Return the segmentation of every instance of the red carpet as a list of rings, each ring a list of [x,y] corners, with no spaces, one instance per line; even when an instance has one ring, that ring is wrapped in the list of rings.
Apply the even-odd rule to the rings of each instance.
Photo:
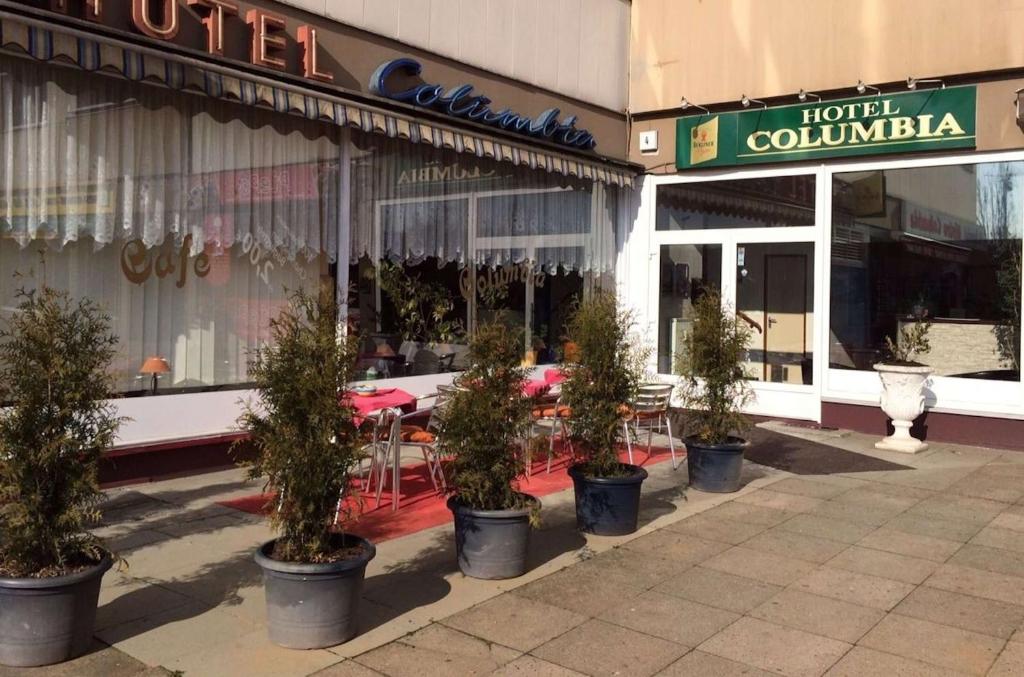
[[[401,491],[398,512],[392,512],[392,494],[389,484],[383,494],[379,508],[374,508],[375,501],[373,495],[363,496],[361,510],[358,495],[349,499],[354,519],[347,529],[374,542],[380,542],[400,537],[449,522],[453,519],[446,505],[446,497],[435,493],[424,463],[402,465],[400,483]],[[546,471],[546,455],[533,462],[533,475],[520,484],[520,490],[535,496],[543,496],[570,488],[573,482],[566,472],[568,455],[555,457],[550,475]],[[253,514],[263,514],[273,498],[273,494],[256,494],[252,496],[218,502],[221,505]],[[668,447],[653,447],[651,458],[646,457],[646,446],[634,447],[634,459],[640,466],[649,466],[671,460]],[[681,443],[676,448],[677,457],[681,462],[685,457],[685,449]],[[624,448],[620,457],[626,462],[626,453]]]

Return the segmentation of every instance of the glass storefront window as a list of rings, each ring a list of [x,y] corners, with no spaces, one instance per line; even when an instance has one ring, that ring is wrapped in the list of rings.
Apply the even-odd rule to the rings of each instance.
[[[398,294],[378,277],[378,268],[366,256],[351,268],[350,321],[363,337],[361,369],[370,372],[372,377],[415,375],[462,369],[465,365],[467,335],[483,322],[500,322],[522,339],[524,360],[534,364],[549,364],[561,360],[567,323],[573,307],[583,296],[586,281],[594,276],[559,268],[552,274],[526,262],[501,266],[461,266],[453,262],[441,264],[433,256],[418,264],[405,263],[398,266],[408,281],[406,294]],[[408,312],[421,303],[420,298],[448,298],[447,311],[416,326],[423,330],[412,330]],[[397,266],[386,261],[383,266]]]
[[[1024,162],[997,162],[835,174],[833,181],[831,292],[829,364],[831,368],[867,370],[883,356],[885,336],[897,337],[901,324],[926,316],[931,320],[930,353],[919,358],[941,376],[1019,381],[1022,231],[1024,224]]]
[[[624,215],[624,198],[616,187],[417,144],[357,132],[352,134],[351,195],[352,247],[350,277],[359,280],[357,295],[349,301],[352,321],[361,333],[378,335],[367,349],[401,353],[407,357],[401,367],[374,361],[375,353],[367,354],[365,362],[375,375],[387,367],[390,373],[427,373],[436,369],[458,368],[463,364],[466,338],[483,322],[500,321],[521,338],[527,363],[550,363],[561,357],[566,323],[572,307],[587,287],[612,274],[617,246],[616,225]],[[445,291],[451,298],[450,310],[431,320],[435,324],[456,321],[466,330],[462,337],[439,341],[427,331],[411,337],[396,309],[409,299],[396,299],[375,281],[380,266],[397,265],[423,285]],[[454,357],[415,365],[414,352],[425,350]],[[406,297],[417,296],[415,288]]]
[[[810,243],[760,243],[737,245],[736,283],[736,314],[752,331],[745,371],[750,379],[769,382],[810,385],[813,379],[814,244]]]
[[[656,229],[665,231],[740,228],[811,226],[815,225],[815,176],[811,175],[788,176],[687,183],[676,183],[658,186],[656,193]]]
[[[120,346],[113,367],[121,391],[145,392],[148,382],[137,374],[147,356],[164,356],[172,370],[158,382],[161,392],[245,384],[251,351],[268,340],[269,321],[285,305],[289,290],[316,288],[337,245],[340,130],[254,108],[0,56],[0,316],[14,311],[16,290],[45,284],[98,302],[111,317]]]
[[[682,340],[692,323],[693,304],[707,291],[721,292],[722,246],[717,244],[701,245],[662,245],[660,249],[658,355],[658,372],[664,374],[675,373],[675,358],[682,350]]]

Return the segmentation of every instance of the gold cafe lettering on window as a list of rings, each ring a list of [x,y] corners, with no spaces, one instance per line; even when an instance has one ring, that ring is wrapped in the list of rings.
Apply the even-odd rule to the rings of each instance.
[[[122,248],[120,258],[121,269],[126,279],[135,284],[141,285],[154,276],[161,279],[169,276],[176,276],[175,286],[180,289],[185,285],[190,268],[196,278],[206,277],[210,271],[209,257],[204,252],[197,255],[191,263],[189,253],[194,237],[189,233],[175,252],[171,243],[166,243],[154,257],[154,250],[147,250],[141,238],[127,241]]]

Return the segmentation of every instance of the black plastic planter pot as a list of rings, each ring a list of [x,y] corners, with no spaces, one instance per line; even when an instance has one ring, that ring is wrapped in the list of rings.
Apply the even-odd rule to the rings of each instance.
[[[112,564],[112,559],[108,556],[95,566],[74,574],[49,578],[0,578],[0,665],[24,667],[48,665],[69,660],[86,652],[92,644],[98,598],[102,577]]]
[[[638,524],[639,505],[642,483],[648,476],[647,471],[639,466],[624,464],[623,467],[629,474],[619,477],[601,477],[587,476],[580,465],[575,465],[569,468],[568,472],[574,483],[577,523],[579,529],[587,533],[605,536],[614,536],[630,534],[637,530]]]
[[[323,648],[340,644],[354,637],[358,631],[358,613],[366,567],[376,554],[376,547],[370,541],[346,533],[343,538],[352,545],[362,545],[361,557],[329,563],[314,564],[279,561],[271,558],[275,541],[268,541],[256,551],[255,560],[263,570],[267,609],[269,638],[274,643],[285,648],[304,649]]]
[[[730,438],[729,442],[718,444],[705,444],[693,438],[687,438],[685,442],[687,453],[687,462],[690,486],[700,491],[715,493],[727,493],[739,491],[745,450],[749,443],[739,438]]]
[[[489,580],[514,578],[526,574],[530,530],[530,516],[533,511],[540,509],[540,501],[534,497],[528,497],[536,506],[515,510],[476,510],[462,504],[453,496],[446,502],[454,517],[457,557],[460,570],[467,576]]]

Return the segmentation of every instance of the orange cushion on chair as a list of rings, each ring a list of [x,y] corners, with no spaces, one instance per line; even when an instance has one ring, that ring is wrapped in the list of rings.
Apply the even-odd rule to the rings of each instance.
[[[425,432],[423,427],[416,425],[402,425],[400,429],[400,440],[405,441],[411,441],[412,435],[419,433]]]
[[[434,442],[436,438],[434,434],[428,431],[422,430],[410,434],[407,441],[417,443],[429,444]]]
[[[659,417],[665,412],[658,410],[652,411],[638,411],[634,412],[634,416],[639,420],[645,420],[654,419]]]
[[[556,408],[557,410],[557,417],[562,418],[566,418],[571,417],[571,408],[565,405],[558,405],[560,406],[544,408],[541,415],[546,418],[556,417]]]
[[[534,408],[531,413],[532,418],[542,418],[544,415],[544,408]]]

